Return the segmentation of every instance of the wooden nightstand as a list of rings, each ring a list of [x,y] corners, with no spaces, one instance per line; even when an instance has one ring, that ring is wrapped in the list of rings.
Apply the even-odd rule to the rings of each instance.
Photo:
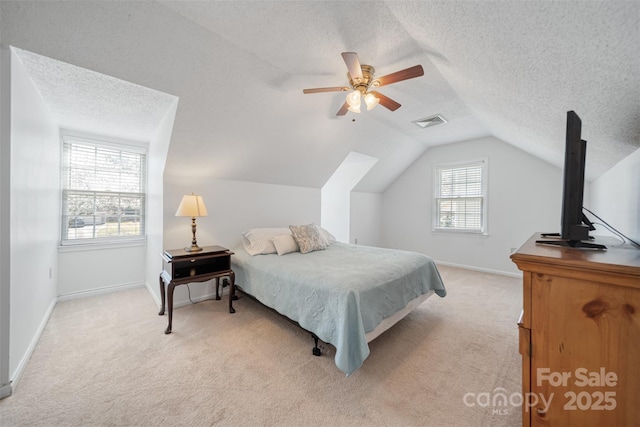
[[[232,298],[235,292],[235,274],[231,268],[230,258],[233,252],[221,246],[206,246],[199,252],[187,252],[183,249],[167,250],[162,254],[163,262],[163,270],[160,274],[159,280],[162,304],[159,315],[163,315],[165,311],[165,299],[167,304],[168,314],[168,325],[164,334],[170,334],[172,329],[173,295],[175,286],[195,282],[201,282],[215,279],[216,293],[216,300],[220,299],[219,289],[221,277],[229,276],[230,282],[229,305],[229,313],[235,312],[232,306]]]

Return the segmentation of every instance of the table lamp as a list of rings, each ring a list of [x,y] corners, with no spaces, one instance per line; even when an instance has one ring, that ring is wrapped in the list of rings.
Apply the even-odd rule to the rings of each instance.
[[[190,195],[184,195],[176,212],[175,216],[183,216],[192,218],[192,243],[190,247],[186,247],[184,248],[186,252],[195,252],[202,251],[202,248],[197,245],[196,236],[196,217],[207,216],[208,214],[206,207],[203,200],[202,196],[192,194]]]

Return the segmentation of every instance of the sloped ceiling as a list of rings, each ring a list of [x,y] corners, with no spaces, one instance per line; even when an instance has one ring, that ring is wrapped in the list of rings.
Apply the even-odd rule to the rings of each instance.
[[[97,136],[104,135],[120,139],[141,142],[148,142],[152,139],[170,107],[177,101],[176,97],[138,85],[17,48],[13,48],[45,102],[49,107],[56,123],[62,130],[77,130]]]
[[[380,159],[356,190],[381,192],[429,147],[491,134],[562,168],[566,111],[575,110],[583,120],[583,138],[588,140],[588,178],[593,180],[640,146],[640,2],[510,2],[301,1],[177,2],[1,2],[1,42],[179,97],[179,103],[165,174],[232,179],[320,188],[351,150]],[[393,113],[379,106],[358,115],[334,116],[344,101],[344,93],[302,94],[302,88],[346,85],[346,68],[339,54],[344,51],[358,52],[361,62],[375,66],[378,77],[420,63],[426,75],[379,89],[403,105]],[[410,121],[440,113],[449,123],[423,130]]]

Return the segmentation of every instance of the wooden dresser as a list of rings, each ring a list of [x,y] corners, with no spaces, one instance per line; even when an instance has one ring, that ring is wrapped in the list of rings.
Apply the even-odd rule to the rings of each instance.
[[[519,346],[522,357],[523,426],[640,426],[640,250],[613,238],[604,238],[597,242],[608,246],[608,251],[580,250],[535,244],[540,237],[537,233],[510,257],[523,273],[523,310],[519,323]]]

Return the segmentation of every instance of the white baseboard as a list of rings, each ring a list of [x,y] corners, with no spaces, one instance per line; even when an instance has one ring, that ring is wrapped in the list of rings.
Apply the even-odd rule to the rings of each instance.
[[[191,300],[187,299],[178,301],[174,300],[174,308],[183,306],[188,305],[193,303],[197,303],[205,300],[214,299],[215,297],[215,292],[214,292],[206,294],[196,297],[192,297]],[[222,295],[221,298],[222,300]]]
[[[439,264],[454,267],[483,272],[488,273],[497,274],[506,276],[518,278],[522,278],[522,273],[507,272],[499,270],[488,269],[475,266],[471,266],[453,263],[435,260],[436,264]]]
[[[199,302],[206,300],[215,298],[215,288],[213,288],[212,292],[196,296],[198,297],[192,297],[190,301],[187,297],[187,299],[174,299],[173,307],[175,308]],[[149,293],[154,300],[158,308],[162,307],[161,306],[161,299],[154,290],[155,288],[147,282],[145,285]],[[222,288],[221,291],[220,296],[224,295],[227,288]],[[180,286],[181,289],[184,286]]]
[[[10,380],[12,382],[8,385],[4,385],[0,397],[5,387],[9,387],[9,393],[16,388],[20,378],[24,371],[33,353],[54,309],[57,302],[57,298],[53,298],[49,306],[42,319],[38,328],[29,345],[15,371],[14,371]]]
[[[58,296],[57,301],[65,301],[80,298],[82,298],[99,295],[134,288],[143,287],[147,284],[144,282],[134,282],[130,283],[116,285],[100,288],[93,289],[84,291],[74,292]]]
[[[145,287],[153,299],[159,309],[161,306],[161,300],[160,298],[153,289],[151,285],[147,282],[145,282]],[[156,289],[160,287],[156,284]]]
[[[2,399],[11,395],[12,393],[12,388],[11,384],[5,384],[7,385],[0,386],[0,399]]]

